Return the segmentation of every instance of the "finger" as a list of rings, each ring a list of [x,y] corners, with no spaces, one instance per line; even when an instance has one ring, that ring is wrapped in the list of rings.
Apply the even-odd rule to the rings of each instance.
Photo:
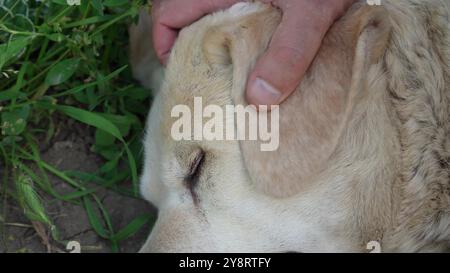
[[[279,104],[287,98],[297,87],[315,56],[328,29],[334,20],[331,8],[323,9],[312,3],[316,1],[299,1],[293,2],[289,1],[281,2],[279,6],[283,12],[282,21],[274,34],[267,50],[258,60],[249,78],[247,86],[247,100],[250,104],[259,105],[275,105]]]
[[[152,32],[153,36],[154,49],[157,56],[161,63],[166,64],[168,58],[170,54],[170,51],[178,35],[178,31],[162,24],[154,23]]]

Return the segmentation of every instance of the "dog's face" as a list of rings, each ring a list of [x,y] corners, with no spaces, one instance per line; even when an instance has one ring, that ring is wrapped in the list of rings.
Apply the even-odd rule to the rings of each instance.
[[[141,191],[146,199],[158,208],[158,219],[149,238],[141,250],[143,252],[257,252],[318,251],[339,251],[351,249],[320,227],[320,222],[309,214],[324,209],[319,207],[312,208],[321,191],[305,195],[303,200],[273,198],[256,189],[247,172],[238,141],[215,141],[211,142],[175,141],[165,132],[168,114],[161,109],[165,105],[160,95],[156,100],[149,116],[147,136],[145,142],[146,156],[144,173],[142,177]],[[337,215],[338,209],[330,209],[329,213]],[[321,203],[326,207],[331,206],[325,200]],[[310,206],[310,210],[301,211]]]
[[[264,50],[280,20],[280,13],[272,8],[258,4],[238,4],[229,10],[203,19],[182,31],[172,52],[162,87],[155,99],[149,115],[145,142],[145,163],[141,183],[141,194],[158,208],[158,219],[150,236],[141,252],[229,252],[344,251],[355,250],[354,242],[336,234],[346,233],[337,222],[349,220],[349,204],[328,193],[338,190],[339,185],[319,183],[305,189],[286,172],[306,174],[322,162],[335,147],[338,134],[346,120],[348,89],[354,80],[348,77],[347,81],[343,78],[348,72],[334,73],[326,83],[309,80],[302,85],[302,92],[298,92],[281,108],[280,127],[280,133],[288,135],[281,144],[279,153],[261,154],[255,150],[258,145],[233,141],[175,141],[171,134],[171,129],[175,120],[170,113],[176,105],[186,105],[192,109],[194,96],[202,97],[205,105],[215,104],[221,106],[244,103],[244,88],[247,74],[257,58]],[[331,61],[335,58],[344,58],[343,64],[354,65],[353,55],[340,52],[337,57],[328,56],[329,50],[323,49],[317,65],[312,70],[318,76],[329,66],[320,63],[320,59]],[[300,117],[304,112],[317,111],[318,119],[295,119],[290,115],[295,109]],[[334,93],[326,85],[333,86],[337,84],[334,79],[343,87]],[[319,112],[332,102],[337,106],[325,113]],[[305,155],[315,153],[321,155],[308,161]],[[348,28],[343,27],[349,37],[358,37]],[[278,160],[278,165],[266,166],[266,161]],[[305,110],[298,110],[298,103],[304,100]],[[355,32],[360,35],[363,26],[358,25]],[[308,124],[313,122],[317,127],[310,130]],[[321,126],[325,129],[316,133]],[[348,51],[354,52],[354,47]]]
[[[215,35],[207,25],[212,24],[221,25],[229,22],[214,22],[210,20],[183,32],[173,52],[166,74],[166,79],[161,90],[155,100],[149,115],[145,145],[145,167],[141,187],[142,194],[158,208],[158,220],[149,238],[142,251],[171,252],[200,251],[282,251],[295,250],[288,243],[288,238],[270,238],[274,229],[286,229],[287,227],[274,220],[278,213],[269,200],[254,190],[243,161],[238,141],[175,141],[171,136],[171,126],[175,119],[171,117],[171,109],[178,104],[192,106],[194,95],[202,96],[207,104],[213,104],[221,106],[232,104],[230,91],[231,77],[229,68],[223,63],[227,61],[221,52],[210,53],[201,45],[203,41],[211,39],[211,44],[218,42],[213,40]],[[250,13],[261,12],[267,13],[268,9],[258,10],[245,5],[232,12]],[[271,24],[275,24],[277,15],[273,12]],[[222,50],[221,45],[212,45],[213,50]],[[281,233],[290,234],[286,231]]]
[[[245,172],[239,150],[238,143],[221,143],[217,145],[205,145],[199,142],[176,142],[169,136],[161,134],[161,124],[166,123],[164,115],[159,114],[162,103],[161,98],[157,98],[149,117],[148,132],[145,143],[146,147],[146,166],[142,180],[141,193],[159,209],[157,222],[148,241],[141,251],[164,252],[202,251],[215,250],[220,251],[245,249],[250,246],[239,242],[245,241],[251,234],[246,234],[244,221],[250,217],[242,205],[241,199],[248,198],[249,189],[245,189],[245,184],[249,184],[249,180]]]

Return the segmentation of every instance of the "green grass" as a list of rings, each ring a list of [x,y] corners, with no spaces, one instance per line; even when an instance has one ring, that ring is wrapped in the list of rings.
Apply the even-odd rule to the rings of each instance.
[[[119,250],[119,243],[137,232],[151,217],[147,215],[140,216],[121,229],[112,226],[110,216],[95,193],[99,185],[126,195],[138,198],[138,176],[141,159],[141,136],[150,98],[150,92],[138,86],[132,78],[127,55],[127,26],[137,19],[138,11],[145,1],[132,0],[81,0],[80,6],[71,6],[64,0],[27,1],[23,0],[0,0],[0,169],[3,176],[0,181],[0,208],[4,209],[10,200],[16,200],[30,220],[42,223],[52,232],[54,240],[59,241],[57,229],[46,212],[39,193],[44,192],[53,198],[78,204],[84,207],[94,230],[102,237],[110,241],[114,250]],[[41,159],[38,143],[50,142],[57,129],[56,116],[86,124],[95,129],[95,144],[90,149],[105,159],[105,164],[93,173],[59,170]],[[48,175],[56,176],[72,187],[72,193],[62,195],[54,190],[49,180]],[[0,210],[0,226],[6,220]]]

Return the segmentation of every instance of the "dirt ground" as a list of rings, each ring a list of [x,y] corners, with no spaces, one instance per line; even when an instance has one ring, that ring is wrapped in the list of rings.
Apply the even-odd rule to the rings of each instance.
[[[62,170],[93,172],[101,165],[102,159],[89,151],[93,141],[88,128],[74,124],[67,124],[65,130],[57,134],[50,145],[41,149],[43,160]],[[82,206],[52,199],[42,194],[48,214],[59,231],[61,241],[76,241],[80,243],[82,252],[111,252],[110,242],[101,238],[95,233],[89,223],[86,212]],[[24,216],[21,210],[17,205],[9,201],[6,210],[6,216],[3,234],[0,239],[0,252],[47,252],[47,247],[32,225]],[[110,215],[113,227],[117,231],[126,226],[133,218],[146,213],[155,215],[155,210],[145,201],[120,195],[112,191],[101,188],[97,193]],[[120,252],[136,252],[144,242],[151,228],[150,222],[136,234],[120,243]],[[60,193],[68,192],[72,188],[56,177],[49,177],[55,188]],[[60,243],[50,240],[51,252],[64,252],[66,247]]]

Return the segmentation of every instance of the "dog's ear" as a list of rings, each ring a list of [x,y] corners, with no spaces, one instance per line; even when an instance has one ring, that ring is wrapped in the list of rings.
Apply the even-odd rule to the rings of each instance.
[[[244,104],[244,91],[248,75],[255,63],[257,59],[266,49],[271,39],[273,33],[281,20],[281,13],[276,9],[268,5],[253,3],[242,3],[236,5],[228,11],[233,14],[232,21],[227,22],[219,26],[210,28],[204,36],[203,45],[203,53],[208,64],[215,69],[233,69],[233,85],[232,96],[235,104]]]
[[[391,33],[391,25],[389,19],[389,14],[383,6],[373,6],[365,5],[356,11],[353,17],[358,23],[355,27],[356,40],[358,41],[356,48],[356,55],[361,54],[364,56],[368,64],[372,64],[377,63],[384,53]]]
[[[375,103],[368,95],[383,94],[383,80],[378,80],[383,72],[380,62],[388,44],[391,29],[388,14],[383,7],[369,6],[358,2],[340,19],[333,25],[325,37],[317,55],[297,90],[280,106],[279,149],[272,152],[261,152],[261,142],[241,141],[240,146],[247,170],[252,181],[267,194],[279,197],[291,196],[315,182],[311,179],[324,169],[336,149],[342,134],[348,127],[348,121],[354,114],[355,105],[360,108],[362,99],[367,103]],[[261,52],[265,50],[273,30],[262,33],[268,27],[262,26],[256,28],[257,39],[253,38],[248,41],[244,38],[237,39],[232,34],[222,39],[214,38],[224,44],[216,44],[213,48],[217,50],[217,45],[229,50],[211,51],[211,62],[223,67],[233,67],[233,97],[235,104],[244,102],[244,89],[248,72]],[[257,43],[264,40],[262,47],[255,47],[260,51],[254,56],[251,46],[256,46],[253,42]],[[350,147],[346,152],[358,150]]]
[[[281,20],[281,13],[274,8],[267,5],[250,5],[255,9],[251,11],[245,11],[246,3],[232,11],[237,14],[234,20],[208,30],[204,37],[203,44],[203,52],[208,64],[217,69],[233,69],[233,83],[232,97],[235,104],[245,104],[245,98],[244,94],[247,78],[257,59],[266,49],[276,28]],[[366,71],[370,65],[377,62],[383,54],[390,34],[390,26],[388,14],[383,6],[374,6],[355,4],[351,15],[347,16],[346,31],[351,32],[351,37],[346,36],[354,41],[354,75]]]
[[[156,95],[159,90],[162,83],[162,79],[164,78],[164,68],[159,61],[153,48],[152,33],[152,21],[149,13],[146,9],[142,8],[139,14],[139,20],[137,24],[133,24],[129,26],[130,46],[130,62],[134,78],[140,82],[143,86],[152,90],[153,95]]]
[[[348,17],[349,23],[346,25],[349,27],[353,37],[354,51],[354,57],[352,73],[352,84],[351,89],[357,92],[362,90],[367,89],[368,79],[367,75],[371,66],[378,63],[385,53],[389,40],[391,32],[391,25],[389,17],[389,14],[383,6],[376,6],[364,5],[356,10],[352,15]]]
[[[230,67],[232,63],[231,54],[231,45],[232,47],[231,38],[232,40],[231,34],[225,31],[219,27],[209,28],[205,36],[203,43],[203,52],[205,56],[207,63],[211,66],[215,66],[220,69],[221,68],[226,68]]]

